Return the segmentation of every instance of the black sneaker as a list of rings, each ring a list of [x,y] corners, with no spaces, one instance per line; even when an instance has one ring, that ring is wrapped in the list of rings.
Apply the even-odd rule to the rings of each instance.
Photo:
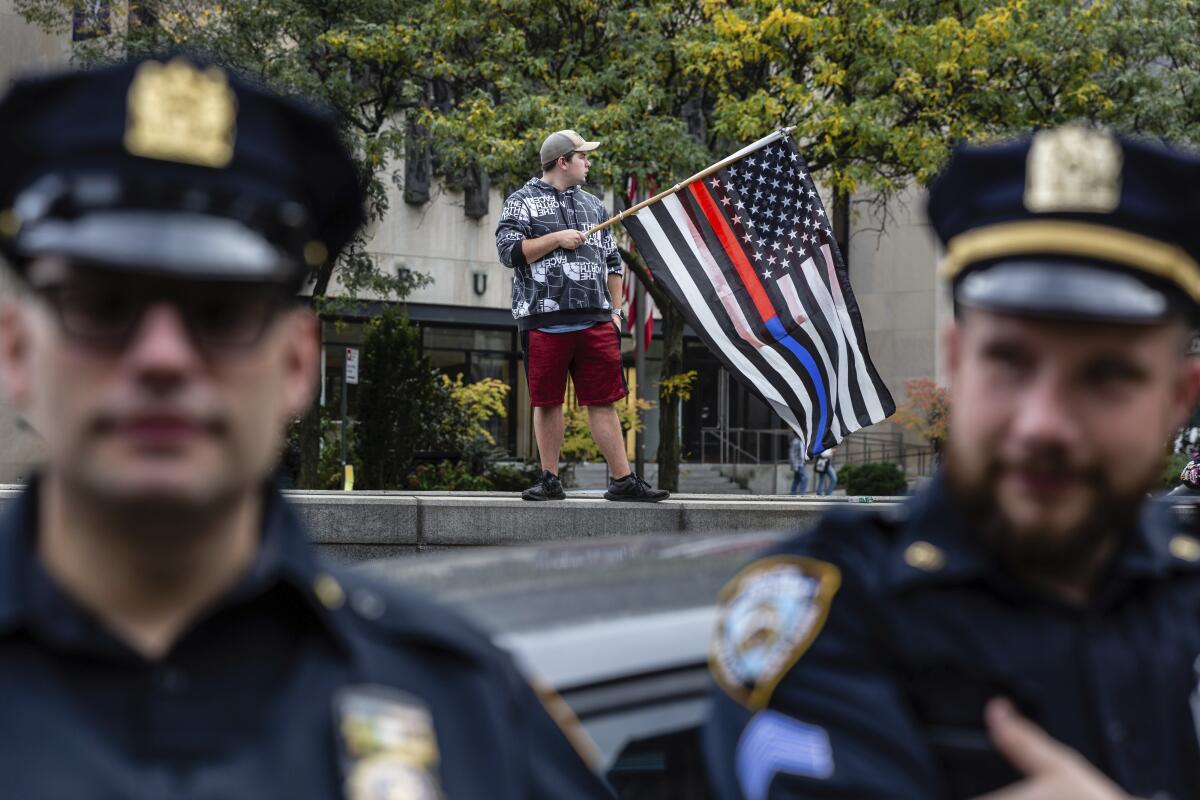
[[[604,499],[618,501],[651,502],[658,502],[669,497],[669,491],[653,488],[632,471],[630,474],[618,480],[613,480],[604,495]]]
[[[522,500],[541,501],[559,499],[565,499],[566,496],[558,476],[545,470],[534,485],[522,492]]]

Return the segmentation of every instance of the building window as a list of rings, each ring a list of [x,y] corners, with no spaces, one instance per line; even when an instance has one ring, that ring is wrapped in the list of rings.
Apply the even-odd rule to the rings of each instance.
[[[466,384],[493,377],[511,388],[506,402],[508,414],[506,418],[493,418],[487,426],[498,447],[512,454],[516,452],[516,415],[517,371],[520,366],[520,354],[516,347],[515,332],[511,329],[485,329],[438,327],[427,325],[423,327],[422,341],[424,349],[434,367],[452,379],[461,374]]]

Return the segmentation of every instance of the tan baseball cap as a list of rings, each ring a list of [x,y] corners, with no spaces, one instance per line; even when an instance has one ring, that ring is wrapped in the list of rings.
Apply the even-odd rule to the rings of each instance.
[[[585,141],[575,130],[565,129],[550,134],[543,143],[540,150],[540,163],[544,165],[555,161],[559,158],[575,151],[590,151],[596,149],[600,143],[596,141]]]

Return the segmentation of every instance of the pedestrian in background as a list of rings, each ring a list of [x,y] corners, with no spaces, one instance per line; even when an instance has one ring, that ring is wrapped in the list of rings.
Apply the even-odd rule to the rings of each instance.
[[[1200,364],[1186,352],[1200,312],[1200,157],[1095,129],[1068,126],[993,145],[960,147],[930,192],[929,218],[942,243],[956,314],[943,339],[952,406],[945,465],[929,486],[900,506],[870,512],[845,507],[750,565],[724,590],[709,664],[719,686],[705,740],[717,797],[765,799],[987,798],[991,800],[1099,800],[1200,797],[1200,712],[1195,665],[1200,642],[1200,541],[1175,521],[1164,503],[1146,498],[1161,476],[1169,441],[1200,399]]]
[[[833,453],[836,448],[830,448],[819,453],[814,463],[815,491],[817,495],[830,496],[836,488],[837,482],[837,473],[833,463]]]
[[[179,56],[18,82],[0,102],[0,251],[18,274],[16,292],[0,305],[0,373],[8,396],[44,437],[47,461],[0,519],[0,762],[5,796],[16,798],[541,798],[610,797],[558,723],[575,730],[560,701],[540,698],[488,637],[437,605],[319,561],[293,509],[270,482],[287,426],[312,404],[320,360],[319,322],[296,295],[310,268],[336,257],[363,222],[364,196],[359,174],[328,118],[213,67]]]
[[[789,460],[790,466],[793,471],[793,478],[790,490],[790,495],[806,494],[808,478],[806,468],[806,446],[802,437],[795,435],[791,442],[789,450]]]
[[[1186,496],[1191,497],[1200,496],[1200,452],[1193,452],[1188,462],[1184,465],[1179,476],[1180,484],[1166,493],[1172,496]]]
[[[572,377],[577,403],[587,408],[590,430],[613,476],[604,497],[610,500],[654,502],[668,498],[668,491],[654,489],[631,470],[625,450],[625,439],[614,403],[628,394],[621,362],[620,327],[625,315],[614,299],[623,297],[623,268],[610,229],[586,237],[585,232],[610,216],[598,198],[581,188],[590,170],[590,155],[600,143],[586,140],[570,129],[549,134],[540,148],[541,177],[534,177],[506,199],[495,235],[500,262],[513,270],[512,311],[520,332],[542,473],[535,484],[521,494],[524,500],[541,501],[566,498],[557,470],[565,429],[563,406],[568,373]]]

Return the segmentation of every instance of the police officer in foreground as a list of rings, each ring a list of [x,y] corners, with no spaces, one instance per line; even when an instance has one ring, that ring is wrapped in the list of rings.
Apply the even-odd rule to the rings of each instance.
[[[1199,696],[1194,665],[1200,652],[1200,543],[1144,497],[1162,470],[1168,442],[1200,395],[1200,367],[1185,355],[1200,299],[1200,161],[1180,152],[1072,126],[1001,145],[959,149],[932,190],[928,214],[945,247],[944,274],[950,280],[957,312],[944,340],[953,411],[943,470],[926,489],[903,505],[883,512],[837,512],[745,569],[724,591],[710,665],[720,689],[706,736],[713,776],[722,798],[970,798],[1040,798],[1200,798]]]
[[[307,269],[337,255],[363,220],[364,200],[353,165],[326,118],[211,67],[178,57],[21,82],[0,103],[0,248],[19,276],[18,296],[0,310],[0,375],[11,399],[45,438],[46,464],[0,521],[0,769],[6,798],[73,798],[594,798],[610,796],[554,720],[568,718],[559,701],[544,707],[505,654],[456,617],[429,603],[319,563],[294,512],[268,483],[288,421],[309,408],[319,365],[318,322],[295,298]]]

